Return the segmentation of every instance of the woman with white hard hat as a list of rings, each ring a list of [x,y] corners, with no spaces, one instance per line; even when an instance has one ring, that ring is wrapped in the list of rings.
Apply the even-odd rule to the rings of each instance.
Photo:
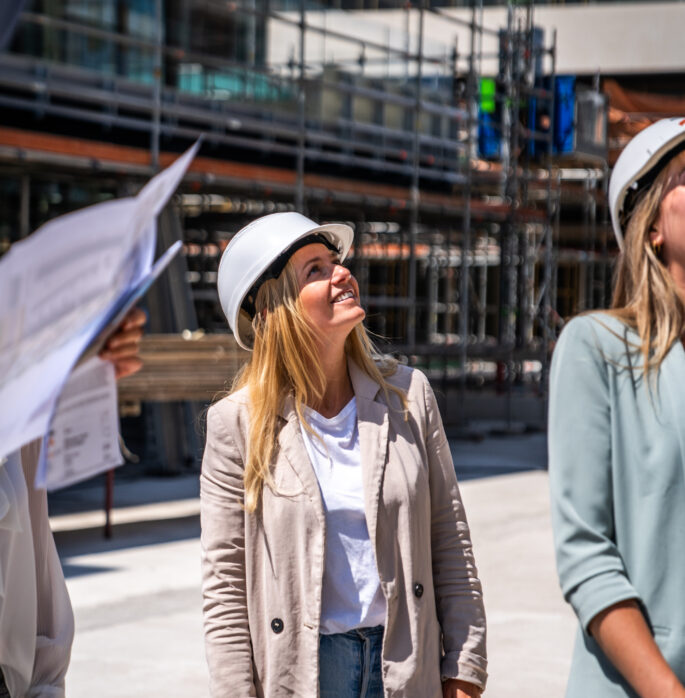
[[[448,446],[432,390],[423,374],[376,355],[364,327],[357,282],[342,264],[352,244],[353,231],[347,225],[320,225],[295,212],[274,214],[256,220],[236,234],[224,252],[218,274],[219,297],[238,344],[253,352],[231,394],[210,407],[201,479],[202,552],[205,634],[212,696],[283,696],[435,698],[479,696],[486,680],[484,609],[466,520]]]
[[[552,360],[549,415],[549,465],[552,500],[552,515],[558,571],[564,595],[580,620],[566,696],[582,698],[621,696],[685,696],[685,554],[685,349],[685,119],[665,119],[645,129],[628,144],[615,164],[609,187],[610,216],[620,246],[612,308],[573,319],[562,332]]]

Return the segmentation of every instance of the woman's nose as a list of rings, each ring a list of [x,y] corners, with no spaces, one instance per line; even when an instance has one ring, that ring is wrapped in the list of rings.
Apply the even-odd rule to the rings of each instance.
[[[345,281],[352,275],[349,269],[340,264],[335,264],[333,270],[332,277],[334,281]]]

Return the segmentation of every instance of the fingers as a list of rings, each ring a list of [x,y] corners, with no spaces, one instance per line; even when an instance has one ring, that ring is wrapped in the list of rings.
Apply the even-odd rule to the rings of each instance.
[[[143,327],[146,323],[147,317],[144,311],[137,307],[133,307],[127,314],[115,332],[110,336],[105,344],[101,357],[107,359],[112,358],[104,355],[123,346],[130,345],[137,346],[143,334]]]
[[[118,328],[108,339],[99,355],[101,359],[112,362],[115,369],[115,375],[117,379],[125,377],[137,372],[142,367],[143,363],[139,357],[140,341],[143,335],[143,327],[147,319],[146,314],[139,308],[133,308],[126,316]]]
[[[134,358],[138,357],[140,346],[140,338],[142,334],[136,338],[131,338],[130,341],[120,341],[113,345],[109,342],[106,346],[99,354],[100,358],[110,361],[117,361],[129,358]]]
[[[112,335],[110,337],[106,343],[104,348],[103,353],[114,351],[126,346],[131,346],[136,347],[138,346],[143,335],[143,331],[142,327],[136,327],[129,329],[123,329],[124,325],[122,325],[120,329]]]
[[[145,325],[147,318],[146,313],[141,309],[137,307],[133,307],[127,314],[120,326],[120,329],[127,330],[137,328],[141,328]]]
[[[134,357],[130,357],[124,359],[112,361],[115,369],[115,377],[117,380],[133,374],[140,370],[144,364],[141,359]]]

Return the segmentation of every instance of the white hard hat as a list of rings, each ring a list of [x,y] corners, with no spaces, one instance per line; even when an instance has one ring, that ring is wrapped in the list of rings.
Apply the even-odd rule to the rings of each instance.
[[[631,194],[646,189],[672,157],[685,147],[685,117],[675,117],[658,121],[638,133],[624,148],[614,166],[610,181],[608,194],[611,218],[614,232],[621,248],[623,247],[623,232],[622,224],[634,205],[635,199]]]
[[[252,323],[255,311],[254,302],[259,287],[268,279],[278,277],[290,257],[299,247],[315,242],[321,242],[337,252],[342,262],[349,251],[353,238],[353,230],[345,224],[332,224],[320,225],[297,212],[274,213],[257,219],[236,233],[224,251],[219,266],[217,284],[220,302],[229,324],[239,345],[248,351],[253,348],[254,334]]]

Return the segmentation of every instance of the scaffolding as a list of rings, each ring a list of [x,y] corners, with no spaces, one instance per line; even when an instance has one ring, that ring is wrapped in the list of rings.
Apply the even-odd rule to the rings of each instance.
[[[300,0],[293,6],[259,0],[229,3],[211,0],[151,2],[144,20],[121,12],[97,24],[80,3],[64,1],[64,12],[24,12],[12,49],[0,56],[0,103],[6,116],[0,134],[14,138],[14,147],[0,146],[0,180],[18,177],[21,219],[11,235],[21,236],[37,225],[30,217],[31,186],[40,177],[32,167],[21,120],[30,111],[56,139],[65,124],[80,124],[90,143],[115,142],[118,148],[74,152],[74,147],[53,148],[48,162],[65,175],[89,169],[109,193],[132,187],[202,133],[206,144],[175,202],[181,226],[187,268],[179,281],[194,304],[198,326],[210,333],[227,330],[214,292],[219,257],[232,235],[251,218],[270,212],[297,209],[320,221],[346,220],[356,231],[350,263],[358,279],[370,329],[378,335],[381,347],[424,369],[438,388],[446,423],[463,426],[470,420],[493,416],[508,422],[544,423],[547,361],[560,325],[558,308],[559,224],[563,177],[553,155],[555,36],[546,43],[534,23],[533,2],[509,2],[505,27],[484,27],[482,1],[473,0],[467,13],[433,8],[424,0],[385,12],[386,25],[357,21],[345,11],[327,11]],[[593,307],[606,288],[606,264],[598,262],[598,246],[607,258],[606,220],[598,219],[598,197],[606,183],[606,168],[580,182],[584,252],[584,307]],[[497,63],[494,130],[499,152],[486,158],[480,151],[483,65]],[[440,44],[433,38],[437,27],[449,27],[450,44]]]

